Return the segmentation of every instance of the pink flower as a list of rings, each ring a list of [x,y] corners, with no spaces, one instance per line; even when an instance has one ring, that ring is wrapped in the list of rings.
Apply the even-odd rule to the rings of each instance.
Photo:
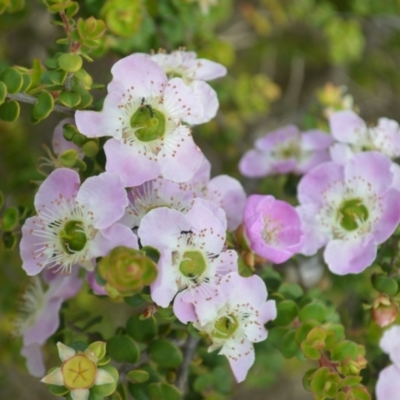
[[[215,318],[206,324],[201,324],[201,310],[196,310],[200,321],[193,324],[199,330],[208,334],[212,340],[212,344],[207,351],[211,352],[216,349],[220,349],[219,353],[227,357],[237,382],[242,382],[246,377],[248,371],[254,362],[255,357],[253,343],[265,340],[268,334],[264,326],[265,323],[276,318],[277,313],[275,301],[271,300],[267,301],[267,289],[261,278],[255,275],[248,278],[243,278],[235,271],[224,276],[219,283],[218,289],[221,293],[224,300],[218,304],[211,301],[209,307],[217,307]]]
[[[62,303],[66,300],[76,295],[82,286],[82,280],[77,277],[77,270],[73,274],[66,276],[52,274],[47,272],[43,276],[48,284],[47,290],[44,289],[43,284],[38,276],[33,277],[31,282],[23,296],[23,301],[19,311],[19,315],[14,322],[15,328],[15,336],[23,336],[23,347],[20,352],[26,359],[27,367],[31,375],[38,377],[43,375],[45,372],[43,357],[40,347],[45,344],[46,340],[55,333],[59,326],[60,322],[59,313]]]
[[[193,140],[190,127],[182,123],[204,113],[192,90],[179,77],[169,80],[163,70],[146,55],[134,54],[118,61],[112,68],[113,79],[108,86],[108,93],[101,112],[89,111],[77,111],[75,116],[77,126],[80,132],[89,137],[112,136],[106,143],[104,149],[107,157],[106,170],[122,177],[128,187],[136,186],[161,176],[176,182],[184,182],[191,178],[199,168],[202,160],[202,153]]]
[[[45,267],[68,272],[76,265],[80,265],[89,270],[93,269],[93,259],[105,255],[112,249],[117,246],[137,247],[136,237],[128,227],[114,222],[121,218],[128,203],[127,195],[124,189],[124,183],[118,176],[108,173],[89,178],[80,186],[79,174],[71,169],[61,168],[52,172],[42,184],[35,198],[35,205],[37,216],[28,218],[22,228],[22,238],[20,246],[23,268],[29,275],[35,275],[41,272]]]
[[[272,196],[252,195],[248,197],[244,212],[244,224],[246,236],[249,242],[250,248],[258,255],[267,259],[276,264],[282,263],[286,261],[294,254],[299,251],[302,237],[301,222],[295,208],[283,201],[277,200]]]
[[[331,115],[329,119],[331,131],[333,136],[339,143],[335,143],[331,149],[331,155],[333,160],[340,162],[345,153],[357,153],[363,151],[377,150],[392,159],[400,156],[400,129],[399,125],[396,121],[385,118],[380,118],[376,127],[368,127],[364,120],[359,117],[356,113],[350,110],[342,110]]]
[[[344,166],[333,162],[328,162],[316,167],[301,179],[298,188],[298,197],[300,204],[297,210],[301,218],[304,237],[301,252],[306,255],[313,255],[320,248],[325,246],[324,258],[330,270],[339,275],[344,275],[350,273],[359,273],[372,264],[376,257],[377,246],[387,240],[395,230],[400,220],[400,192],[392,187],[393,183],[392,162],[382,154],[375,152],[356,153]]]
[[[151,286],[151,295],[154,302],[163,307],[167,307],[174,298],[174,311],[177,317],[184,323],[197,320],[196,312],[201,316],[201,321],[206,322],[215,316],[216,309],[210,306],[211,301],[217,303],[223,300],[217,287],[222,276],[233,271],[237,271],[237,255],[235,251],[225,249],[226,225],[221,222],[220,218],[198,198],[192,207],[187,213],[183,214],[176,210],[164,207],[155,209],[147,213],[142,220],[138,231],[138,235],[142,244],[152,246],[158,249],[161,254],[158,264],[158,275],[156,280]]]
[[[203,115],[199,118],[190,117],[187,122],[193,124],[205,123],[214,118],[219,108],[219,104],[216,92],[204,81],[209,81],[226,75],[226,68],[221,64],[205,59],[197,58],[196,52],[189,52],[181,50],[177,50],[168,54],[161,52],[157,54],[151,55],[151,59],[159,65],[163,69],[170,79],[176,77],[180,77],[186,84],[192,88],[196,97],[198,102],[202,105],[203,111]]]
[[[262,177],[273,174],[285,174],[291,172],[298,174],[303,174],[307,172],[317,165],[330,159],[328,149],[333,140],[330,136],[322,131],[317,130],[307,131],[302,133],[296,126],[290,125],[267,134],[256,140],[255,144],[255,148],[250,150],[245,153],[240,161],[239,166],[240,172],[245,176],[254,178],[258,177]]]

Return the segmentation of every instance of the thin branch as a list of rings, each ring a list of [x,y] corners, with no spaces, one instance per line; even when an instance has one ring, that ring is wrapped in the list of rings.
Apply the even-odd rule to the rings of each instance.
[[[36,97],[29,95],[25,93],[16,93],[14,94],[7,94],[7,98],[21,102],[31,104],[36,104],[38,100],[37,99]],[[54,106],[54,110],[59,112],[73,116],[75,114],[75,110],[71,108],[62,105],[56,104]]]
[[[187,340],[186,345],[183,362],[179,369],[176,384],[177,388],[182,392],[182,399],[186,388],[188,374],[189,370],[189,366],[194,356],[199,340],[200,339],[189,336]]]

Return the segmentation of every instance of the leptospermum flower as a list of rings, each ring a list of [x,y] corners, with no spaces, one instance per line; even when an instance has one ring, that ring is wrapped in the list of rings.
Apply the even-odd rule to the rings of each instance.
[[[137,238],[128,227],[114,222],[121,218],[128,203],[127,196],[122,179],[114,174],[106,173],[87,179],[80,187],[80,181],[78,173],[69,169],[61,168],[52,172],[39,188],[35,198],[35,205],[37,216],[28,218],[22,228],[22,238],[20,246],[23,268],[29,276],[39,274],[44,268],[54,268],[55,271],[70,272],[73,267],[79,265],[89,270],[93,270],[93,258],[106,255],[111,249],[117,246],[137,247]]]
[[[183,182],[191,178],[199,168],[202,160],[202,153],[193,140],[190,127],[182,123],[196,116],[201,116],[203,111],[192,89],[179,78],[169,80],[163,70],[146,55],[134,54],[118,61],[112,68],[113,79],[108,86],[108,92],[101,112],[89,111],[77,111],[75,115],[76,123],[80,132],[89,137],[112,136],[106,143],[104,148],[107,159],[106,170],[119,175],[125,180],[127,187],[137,186],[160,175],[175,182]]]
[[[187,122],[193,124],[205,123],[214,118],[218,110],[219,106],[217,95],[213,88],[205,82],[221,77],[226,75],[227,70],[224,66],[218,63],[205,59],[197,58],[197,53],[180,50],[176,50],[168,54],[161,52],[151,55],[151,59],[157,63],[165,71],[169,78],[180,77],[186,84],[192,88],[196,97],[198,102],[202,105],[203,110],[203,114],[201,118],[188,117]]]
[[[183,183],[178,183],[162,178],[158,178],[154,180],[146,182],[139,186],[131,188],[128,193],[130,203],[121,222],[132,228],[138,228],[143,217],[148,211],[158,207],[169,207],[185,213],[192,207],[196,199],[204,199],[204,203],[210,208],[214,204],[214,213],[219,213],[221,222],[226,217],[221,214],[222,210],[225,211],[227,222],[227,228],[234,231],[242,221],[243,208],[246,201],[246,194],[242,186],[237,180],[226,175],[220,175],[210,180],[210,162],[204,157],[202,164],[198,171],[192,179]]]
[[[57,343],[59,356],[62,362],[61,366],[54,369],[40,381],[49,385],[61,386],[65,388],[65,395],[68,394],[74,400],[86,400],[89,398],[91,391],[102,391],[101,398],[112,394],[115,390],[118,379],[118,372],[114,367],[108,366],[97,366],[100,359],[105,356],[105,343],[101,342],[96,342],[92,344],[83,352],[74,350],[73,348],[67,346],[60,342]],[[95,387],[107,385],[103,390]],[[99,359],[99,351],[102,353]]]
[[[14,335],[23,337],[23,346],[20,353],[26,358],[26,364],[30,374],[37,377],[42,376],[45,372],[45,368],[43,359],[43,355],[40,348],[52,334],[56,332],[60,322],[59,313],[62,303],[66,300],[76,295],[79,291],[82,285],[82,280],[78,278],[76,273],[66,276],[56,275],[48,273],[44,275],[48,284],[47,290],[45,290],[39,276],[33,277],[31,282],[23,296],[18,315],[14,322],[15,328]]]
[[[376,394],[377,400],[396,400],[399,398],[400,388],[400,325],[395,325],[385,331],[380,341],[380,346],[383,351],[388,354],[393,364],[385,368],[380,372],[376,386]]]
[[[237,253],[232,250],[225,250],[226,227],[214,213],[201,202],[197,201],[187,213],[183,214],[176,210],[163,207],[155,209],[147,213],[141,222],[138,232],[141,241],[144,246],[148,245],[157,248],[161,253],[158,265],[158,277],[151,286],[151,296],[154,302],[163,307],[167,307],[174,298],[174,304],[173,308],[176,315],[182,322],[196,321],[199,314],[202,324],[215,317],[216,308],[209,305],[218,304],[223,301],[218,286],[220,279],[226,274],[233,271],[237,271]]]
[[[322,131],[316,130],[302,132],[295,126],[289,125],[264,135],[255,141],[255,148],[246,152],[241,159],[239,165],[240,172],[245,176],[254,178],[267,176],[273,174],[285,174],[291,172],[298,174],[304,174],[320,163],[330,160],[330,158],[328,150],[333,141],[332,137]]]
[[[272,196],[251,195],[247,200],[244,212],[244,217],[243,221],[246,237],[252,250],[258,255],[269,260],[274,263],[278,264],[286,261],[300,249],[302,235],[301,226],[301,222],[295,208],[283,201],[277,200]]]
[[[224,301],[217,305],[211,302],[210,307],[217,307],[216,317],[205,325],[195,321],[194,326],[199,330],[208,334],[213,343],[209,348],[209,352],[221,348],[219,353],[227,357],[237,382],[242,382],[246,377],[248,371],[254,362],[255,358],[253,343],[265,340],[268,333],[264,326],[265,323],[276,318],[277,313],[275,300],[267,300],[267,289],[261,278],[255,275],[245,278],[234,272],[223,277],[218,287]],[[199,320],[202,313],[198,312]]]
[[[387,240],[395,230],[400,220],[400,192],[392,187],[393,181],[393,175],[391,171],[391,161],[380,153],[374,152],[357,153],[344,166],[330,161],[316,167],[301,179],[298,188],[298,198],[301,204],[297,209],[302,221],[304,236],[301,252],[306,255],[313,255],[320,248],[325,246],[324,259],[331,271],[337,274],[342,275],[361,272],[373,262],[376,257],[377,245]]]
[[[340,143],[336,143],[330,148],[331,155],[333,160],[341,163],[347,159],[353,153],[364,151],[376,150],[393,159],[400,156],[400,128],[398,123],[394,120],[384,118],[380,118],[376,127],[368,127],[364,120],[351,110],[344,110],[332,114],[329,119],[330,127],[333,137]]]

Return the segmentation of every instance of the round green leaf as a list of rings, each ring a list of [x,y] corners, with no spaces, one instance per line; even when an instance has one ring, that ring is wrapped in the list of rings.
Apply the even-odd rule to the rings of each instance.
[[[82,149],[82,150],[87,157],[95,157],[97,154],[99,150],[99,146],[97,141],[95,140],[90,140],[83,144]]]
[[[5,248],[9,249],[13,249],[16,244],[17,240],[16,236],[11,232],[4,232],[3,235],[3,241]]]
[[[139,349],[137,345],[132,338],[126,335],[117,335],[110,339],[107,344],[107,353],[110,357],[116,361],[121,362],[125,362],[134,363],[139,360],[140,353]]]
[[[327,375],[329,374],[329,370],[328,367],[322,367],[317,370],[312,377],[310,386],[312,390],[313,393],[321,395],[324,391],[325,384],[327,380]]]
[[[158,382],[160,383],[153,383],[149,385],[148,386],[148,392],[150,396],[151,400],[180,400],[182,395],[180,391],[174,386],[164,383]]]
[[[14,68],[11,68],[11,67],[4,70],[0,77],[0,80],[3,81],[6,86],[9,93],[17,93],[21,88],[23,84],[23,78],[21,73]]]
[[[274,327],[270,329],[269,328],[268,335],[268,339],[267,339],[270,344],[278,349],[282,348],[281,347],[281,342],[284,335],[288,332],[288,328],[284,327]]]
[[[65,139],[71,141],[73,137],[75,134],[79,133],[79,132],[75,126],[76,125],[69,124],[65,124],[63,127],[63,135]]]
[[[77,150],[73,149],[69,149],[65,151],[59,157],[61,162],[64,167],[70,168],[74,167],[78,158],[78,154]]]
[[[328,312],[326,307],[322,303],[315,301],[313,301],[302,308],[299,312],[299,316],[300,320],[304,322],[310,320],[315,320],[321,322],[325,321]]]
[[[133,339],[139,342],[145,342],[152,339],[157,335],[158,331],[158,327],[155,320],[153,316],[146,319],[142,320],[137,316],[133,316],[129,318],[126,326],[127,332]]]
[[[35,119],[39,121],[45,119],[52,111],[54,107],[54,100],[52,96],[49,92],[41,92],[37,98],[37,102],[34,106],[32,111],[32,115]]]
[[[14,100],[10,100],[12,101],[7,101],[4,103],[0,105],[0,119],[7,122],[11,122],[15,121],[18,117],[20,112],[20,107],[18,102]]]
[[[278,326],[285,326],[291,323],[297,316],[298,312],[298,308],[295,302],[291,300],[286,300],[279,302],[277,305],[277,317],[274,321],[274,324]]]
[[[25,92],[28,91],[32,84],[32,78],[27,74],[23,74],[23,84],[21,88],[20,89],[21,92]]]
[[[64,386],[52,385],[46,384],[47,388],[50,392],[52,394],[56,396],[65,396],[70,390]]]
[[[60,66],[60,68],[67,72],[75,72],[79,70],[82,66],[82,59],[79,55],[75,54],[63,54],[58,58],[58,62]]]
[[[372,283],[374,287],[378,292],[386,294],[389,296],[393,296],[397,293],[399,288],[398,286],[398,282],[394,279],[386,275],[373,275],[372,279]]]
[[[60,103],[68,107],[72,108],[76,106],[80,103],[81,99],[80,95],[74,92],[63,92],[59,95],[58,99]]]
[[[183,360],[183,356],[181,350],[174,344],[164,339],[160,339],[151,343],[149,348],[150,352],[150,356],[160,367],[169,368],[177,368],[181,364]]]
[[[116,389],[119,377],[119,374],[116,368],[110,365],[106,365],[98,368],[101,369],[109,373],[112,377],[114,381],[111,383],[104,384],[100,385],[95,385],[89,390],[94,394],[100,396],[107,397],[105,396],[110,396]]]
[[[282,337],[280,350],[281,350],[282,355],[286,358],[291,358],[295,356],[300,350],[300,349],[295,340],[296,330],[292,330],[288,332]]]
[[[306,340],[308,334],[314,327],[318,325],[318,322],[314,320],[312,320],[301,324],[301,326],[297,329],[296,336],[296,340],[299,345],[305,340]]]
[[[6,98],[7,94],[7,88],[5,84],[5,83],[0,81],[0,105],[3,104]]]
[[[284,283],[279,287],[278,292],[281,293],[287,299],[296,300],[302,296],[303,296],[304,292],[302,288],[297,284],[291,283]]]
[[[147,371],[141,370],[131,370],[127,375],[128,380],[133,383],[141,383],[146,382],[149,378],[149,374]]]
[[[331,350],[331,359],[334,361],[341,361],[345,359],[346,357],[350,356],[351,359],[355,359],[359,353],[359,349],[357,344],[348,340],[345,340],[341,342]]]
[[[1,221],[1,227],[3,231],[10,231],[14,229],[17,226],[19,217],[19,213],[17,208],[15,207],[11,207],[7,209],[4,211]]]

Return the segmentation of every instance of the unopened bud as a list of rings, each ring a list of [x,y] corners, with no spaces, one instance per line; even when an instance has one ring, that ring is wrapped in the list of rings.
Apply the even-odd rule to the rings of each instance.
[[[398,306],[395,302],[385,295],[381,294],[374,301],[371,310],[371,315],[373,320],[381,327],[385,327],[389,325],[394,322],[398,315]]]

